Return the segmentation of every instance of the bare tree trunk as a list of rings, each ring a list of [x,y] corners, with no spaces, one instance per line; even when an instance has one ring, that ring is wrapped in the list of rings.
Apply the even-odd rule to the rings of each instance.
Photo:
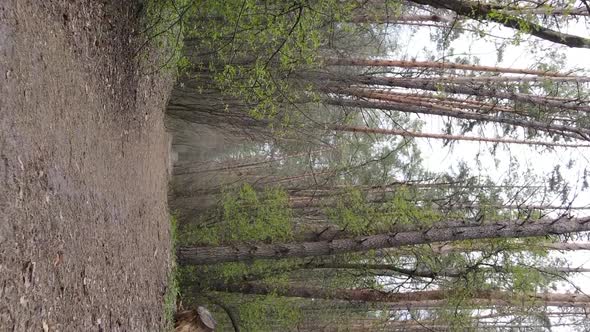
[[[381,24],[393,24],[403,22],[441,22],[448,23],[452,22],[453,18],[446,17],[441,15],[431,14],[433,15],[413,15],[397,16],[393,15],[391,16],[375,14],[356,14],[346,22],[349,23],[358,23]]]
[[[325,100],[328,104],[350,107],[356,107],[370,109],[376,109],[396,111],[409,113],[426,114],[442,116],[447,116],[460,119],[474,120],[484,122],[502,123],[554,134],[565,136],[577,139],[588,139],[590,132],[588,129],[531,120],[512,117],[501,117],[466,111],[459,109],[442,106],[438,103],[426,102],[404,99],[393,95],[353,89],[337,90],[338,93],[343,93],[360,98],[366,98],[380,100],[380,102],[374,101],[337,99],[330,98]]]
[[[442,84],[432,81],[414,81],[411,79],[400,79],[388,77],[364,76],[353,76],[345,77],[331,76],[332,79],[349,84],[359,83],[358,84],[389,86],[411,89],[416,89],[441,92],[442,91],[449,93],[470,95],[504,99],[523,102],[544,107],[554,107],[560,109],[572,109],[586,112],[590,112],[590,107],[583,101],[572,99],[559,99],[537,96],[523,93],[502,91],[498,89],[480,86],[472,86],[456,84]],[[330,74],[325,77],[330,80]]]
[[[359,66],[390,67],[413,68],[453,69],[475,71],[502,73],[508,73],[530,75],[549,76],[562,77],[567,75],[563,73],[538,70],[511,68],[475,65],[447,62],[419,61],[390,60],[380,59],[351,58],[327,58],[323,60],[324,64],[332,66]]]
[[[586,231],[590,230],[590,217],[577,219],[563,217],[555,220],[539,220],[531,222],[515,223],[511,221],[501,221],[479,226],[430,229],[423,231],[414,231],[382,234],[330,241],[305,242],[299,243],[240,245],[213,247],[179,247],[178,252],[178,259],[181,264],[208,264],[235,261],[243,261],[257,259],[274,259],[333,255],[354,252],[364,252],[372,249],[393,248],[403,246],[439,242],[491,238],[519,238],[562,234]]]
[[[428,189],[437,188],[481,189],[539,189],[544,187],[542,186],[514,185],[482,185],[464,184],[466,181],[434,182],[431,180],[412,180],[408,181],[396,181],[387,184],[370,186],[362,185],[340,185],[319,187],[311,189],[285,188],[291,196],[312,196],[316,197],[335,196],[345,194],[350,189],[359,190],[365,192],[384,193],[395,192],[399,187],[420,188],[424,188]],[[571,208],[574,209],[586,209],[586,207]],[[522,205],[523,208],[527,208],[527,205]],[[547,209],[554,208],[549,206]],[[508,205],[502,207],[509,207]],[[557,206],[555,209],[559,209]]]
[[[310,263],[302,265],[303,268],[318,269],[351,269],[363,271],[371,270],[377,275],[388,275],[386,276],[404,275],[412,277],[430,278],[443,277],[452,277],[454,278],[464,276],[468,270],[444,268],[439,271],[434,271],[428,268],[417,268],[413,269],[396,267],[390,264],[372,264],[350,263]],[[530,269],[535,269],[543,273],[553,274],[558,273],[581,273],[590,272],[590,268],[577,267],[566,267],[534,268]],[[497,273],[501,273],[510,272],[502,266],[493,266],[491,267],[482,267],[477,269],[484,272]],[[387,273],[383,274],[379,272],[388,271],[394,273]]]
[[[535,245],[535,248],[545,249],[546,250],[567,251],[590,250],[590,243],[577,243],[560,242],[556,243],[540,243]],[[488,249],[485,247],[472,246],[468,247],[463,247],[451,244],[452,243],[444,243],[440,244],[436,244],[432,245],[433,251],[440,254],[455,252],[482,251]],[[528,246],[522,246],[514,245],[516,246],[510,250],[523,250],[523,251],[532,249]]]
[[[577,16],[589,16],[590,14],[587,8],[581,7],[576,8],[572,8],[546,7],[544,6],[540,8],[538,7],[518,7],[509,9],[501,10],[504,13],[511,15],[526,14],[541,15],[552,16],[556,15]]]
[[[501,112],[522,115],[527,115],[525,113],[518,111],[514,108],[509,108],[512,106],[496,102],[484,102],[465,98],[465,99],[456,98],[448,96],[436,95],[428,93],[406,93],[389,89],[379,89],[371,88],[369,91],[376,93],[384,93],[390,96],[402,99],[405,101],[416,101],[436,104],[437,105],[442,105],[464,109],[475,110],[479,110],[491,112]]]
[[[564,211],[575,210],[590,210],[590,206],[562,206],[554,205],[532,204],[510,204],[506,205],[502,204],[487,204],[483,205],[473,204],[453,204],[452,208],[457,208],[478,209],[488,207],[499,209],[529,210],[560,210]]]
[[[297,286],[290,285],[278,287],[262,283],[251,282],[236,284],[216,284],[212,286],[212,290],[250,294],[275,294],[280,296],[322,299],[335,299],[348,301],[402,303],[406,304],[421,303],[428,301],[446,301],[453,293],[445,290],[434,290],[410,292],[388,292],[372,289],[334,289],[319,287]],[[536,305],[570,307],[590,307],[590,296],[584,294],[564,293],[540,293],[520,294],[497,290],[474,290],[466,301],[468,303],[473,300],[482,303],[488,302],[496,304],[515,305],[526,304],[527,306]]]
[[[590,147],[590,145],[582,144],[574,144],[554,142],[533,141],[517,139],[503,138],[492,138],[457,135],[441,134],[414,132],[401,129],[389,129],[377,128],[359,127],[336,125],[326,125],[327,129],[331,129],[336,131],[357,132],[371,134],[379,134],[405,137],[428,138],[447,140],[485,142],[510,144],[531,145],[554,147]]]
[[[590,77],[584,76],[562,76],[564,77],[556,76],[552,77],[532,76],[434,76],[432,77],[418,77],[410,78],[413,81],[419,83],[433,82],[445,84],[470,84],[503,83],[544,82],[567,82],[578,83],[578,84],[590,82]],[[395,80],[404,81],[409,78],[399,78],[395,77],[392,81],[395,82]]]
[[[451,327],[443,321],[427,320],[404,320],[400,321],[381,318],[356,318],[347,318],[325,322],[319,321],[306,322],[298,326],[297,332],[303,332],[307,331],[312,332],[344,332],[342,331],[351,332],[384,331],[427,331],[431,332],[436,331],[450,331]]]
[[[457,14],[463,16],[476,20],[485,20],[495,22],[504,26],[556,43],[565,45],[569,47],[582,48],[590,48],[590,39],[564,33],[547,28],[525,19],[508,14],[502,15],[498,15],[494,8],[490,5],[477,2],[457,0],[409,0],[418,4],[427,5],[435,8],[451,10]]]
[[[323,148],[325,149],[320,149],[303,152],[287,155],[278,156],[274,158],[265,158],[261,160],[250,161],[246,161],[239,163],[232,163],[229,161],[217,163],[217,167],[200,168],[199,165],[177,165],[178,168],[182,168],[182,171],[177,172],[176,175],[213,172],[232,172],[238,169],[249,169],[263,167],[274,163],[305,156],[312,155],[334,149],[335,148]]]

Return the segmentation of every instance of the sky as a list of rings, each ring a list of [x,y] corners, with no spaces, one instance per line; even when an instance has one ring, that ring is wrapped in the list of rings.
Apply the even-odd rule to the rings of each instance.
[[[577,183],[586,166],[590,172],[590,148],[557,148],[553,151],[543,148],[532,149],[523,145],[512,145],[508,148],[500,148],[493,157],[489,152],[492,145],[487,143],[460,141],[453,144],[452,148],[444,147],[442,140],[426,139],[417,139],[426,167],[433,171],[445,171],[462,160],[475,169],[479,169],[482,174],[488,175],[495,179],[503,180],[511,170],[510,159],[515,157],[520,163],[520,171],[529,168],[539,175],[550,173],[556,165],[561,165],[560,169],[565,177],[571,183]],[[470,54],[478,57],[481,65],[520,68],[531,68],[535,66],[536,59],[525,42],[517,46],[511,45],[506,48],[502,61],[498,62],[496,45],[484,39],[476,38],[470,33],[465,33],[462,37],[450,43],[454,54]],[[400,45],[401,54],[393,54],[397,58],[427,60],[431,56],[441,58],[446,55],[436,50],[430,39],[430,27],[425,27],[412,34],[408,33],[398,34],[396,42]],[[553,50],[558,49],[562,51],[565,64],[564,72],[576,69],[583,69],[590,72],[590,49],[573,49],[547,42],[541,42],[542,47]],[[423,131],[431,133],[441,133],[444,126],[443,119],[435,116],[422,115],[418,117],[424,122]],[[582,192],[578,191],[574,201],[576,206],[590,206],[590,191]],[[512,36],[514,31],[494,24],[493,35]],[[570,29],[572,33],[588,31],[584,24],[574,24]],[[497,136],[492,125],[485,129],[486,136],[493,137]],[[574,165],[569,170],[567,165],[573,161]],[[475,156],[480,156],[477,163]],[[447,58],[452,61],[447,53]]]
[[[510,172],[521,171],[527,168],[532,169],[534,174],[541,175],[549,173],[555,165],[559,165],[565,179],[572,184],[579,183],[580,176],[586,167],[590,172],[590,148],[567,149],[558,147],[553,151],[542,149],[533,150],[527,146],[511,146],[507,149],[499,149],[494,157],[489,153],[490,143],[456,141],[451,149],[443,146],[441,140],[418,139],[417,142],[422,152],[423,164],[427,169],[437,172],[443,172],[463,161],[483,175],[487,175],[500,182],[507,177]],[[502,61],[498,62],[497,47],[494,43],[477,37],[470,33],[466,33],[450,44],[454,54],[470,54],[478,57],[481,65],[521,68],[533,68],[537,60],[529,48],[527,41],[517,46],[508,46],[504,52]],[[397,54],[389,55],[397,59],[430,60],[431,55],[438,59],[445,57],[451,62],[453,58],[436,50],[430,39],[430,27],[418,29],[413,35],[406,30],[401,34],[396,34]],[[562,58],[565,64],[564,71],[575,69],[590,71],[590,49],[573,49],[546,42],[541,42],[542,47],[552,51],[559,50],[563,53]],[[568,258],[572,266],[590,267],[590,251],[564,253],[551,253],[556,257]],[[432,133],[441,133],[444,126],[440,117],[420,115],[420,119],[425,122],[422,131]],[[590,295],[590,274],[582,273],[573,277],[572,281]],[[590,191],[578,191],[573,199],[573,206],[590,206]],[[582,23],[569,25],[565,32],[589,37],[589,29]],[[493,34],[501,36],[513,36],[514,30],[491,24]],[[520,162],[520,168],[516,170],[510,167],[510,158],[517,158]],[[571,290],[571,286],[562,283],[557,290],[561,292]],[[496,137],[491,126],[485,130],[486,135]],[[586,216],[590,215],[590,210],[581,210],[577,215]],[[569,331],[569,329],[556,327],[553,331]],[[573,160],[575,164],[569,169],[565,166]],[[479,163],[474,157],[479,154]],[[533,41],[536,37],[527,37]]]

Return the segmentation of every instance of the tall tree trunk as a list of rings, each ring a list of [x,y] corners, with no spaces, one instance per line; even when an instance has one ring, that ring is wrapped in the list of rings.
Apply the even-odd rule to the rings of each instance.
[[[369,91],[376,93],[384,93],[392,97],[399,98],[400,100],[409,101],[415,104],[420,104],[416,102],[421,102],[450,107],[471,110],[478,110],[490,112],[502,112],[526,116],[526,112],[519,111],[510,105],[507,105],[503,103],[478,101],[467,98],[463,99],[446,96],[430,94],[431,93],[408,93],[397,91],[390,89],[379,89],[371,88]]]
[[[305,242],[299,243],[241,245],[213,247],[179,247],[178,252],[178,259],[181,264],[208,264],[235,261],[243,261],[257,259],[273,259],[333,255],[354,252],[364,252],[372,249],[393,248],[403,246],[439,242],[489,238],[519,238],[562,234],[586,231],[590,230],[590,217],[576,219],[563,217],[555,220],[540,220],[532,222],[515,223],[514,221],[498,221],[493,224],[468,227],[457,227],[382,234],[330,241]]]
[[[434,103],[409,100],[392,95],[355,89],[343,89],[335,92],[344,93],[359,98],[367,98],[381,101],[350,100],[346,99],[336,99],[330,98],[324,100],[329,104],[347,107],[355,107],[369,109],[375,109],[396,111],[409,113],[424,114],[443,116],[447,116],[459,119],[473,120],[488,123],[502,123],[554,134],[565,136],[577,139],[589,140],[590,130],[583,128],[578,128],[570,126],[513,117],[497,116],[478,113],[443,106]]]
[[[336,131],[353,132],[372,134],[379,134],[405,137],[428,138],[455,141],[470,141],[479,142],[502,143],[508,144],[531,145],[554,147],[590,147],[590,145],[584,144],[576,144],[553,142],[534,141],[518,139],[502,138],[491,138],[470,136],[442,134],[415,132],[399,129],[392,129],[376,128],[360,127],[337,125],[326,125],[327,129],[331,129]]]
[[[449,69],[502,73],[506,73],[530,75],[563,77],[568,75],[563,73],[539,70],[525,69],[502,67],[486,66],[467,64],[447,62],[419,61],[392,60],[382,59],[352,58],[348,57],[346,58],[327,58],[323,59],[323,63],[330,66],[351,66],[384,67],[418,68]]]
[[[434,271],[428,268],[418,268],[412,269],[406,268],[402,268],[389,264],[373,264],[351,263],[311,263],[304,264],[300,267],[314,269],[350,269],[364,271],[371,270],[374,274],[379,275],[395,276],[404,275],[412,277],[430,278],[443,277],[462,277],[468,272],[467,270],[452,268],[444,268],[439,271]],[[590,268],[574,267],[550,267],[548,268],[540,267],[538,268],[531,268],[543,273],[551,274],[560,273],[581,273],[590,272]],[[491,267],[483,267],[479,268],[480,271],[494,273],[505,273],[510,271],[501,266],[493,266]],[[389,271],[394,273],[381,273]]]
[[[331,148],[326,148],[297,153],[278,156],[271,158],[262,158],[262,160],[248,161],[247,160],[240,163],[233,163],[230,161],[221,162],[217,163],[216,167],[209,167],[203,168],[198,165],[191,165],[191,163],[184,165],[177,165],[177,168],[181,168],[182,170],[175,173],[177,175],[201,173],[214,172],[232,172],[236,170],[258,168],[262,166],[271,167],[267,165],[295,158],[312,155],[334,149],[336,147],[329,147]]]
[[[498,15],[499,11],[495,10],[491,5],[478,2],[465,1],[459,0],[409,0],[418,4],[427,5],[435,8],[451,10],[457,14],[463,16],[476,20],[485,20],[495,22],[507,27],[532,35],[545,40],[575,48],[590,48],[590,39],[564,33],[547,28],[535,23],[519,17],[508,14]]]
[[[568,251],[586,250],[590,250],[590,243],[577,243],[559,242],[557,243],[539,243],[535,245],[535,248],[545,249],[545,250]],[[459,252],[482,251],[488,249],[485,245],[480,247],[476,245],[468,247],[464,247],[455,245],[451,243],[440,243],[432,245],[433,251],[440,254],[455,252]],[[520,246],[516,245],[510,250],[521,250],[523,251],[532,249],[528,246]]]
[[[343,83],[349,85],[355,83],[369,85],[387,86],[411,89],[415,89],[458,94],[464,94],[476,96],[505,99],[527,103],[543,107],[552,107],[560,109],[569,109],[590,112],[590,107],[586,102],[574,99],[559,99],[532,95],[515,92],[502,91],[492,87],[460,85],[461,84],[442,84],[432,81],[424,81],[418,82],[411,79],[399,79],[390,77],[364,76],[347,76],[340,77],[333,75],[320,75],[321,76],[325,76],[326,79],[332,79],[340,83],[335,86],[337,87]]]
[[[318,241],[340,239],[354,237],[351,233],[339,226],[331,223],[325,218],[314,224],[308,224],[304,232],[298,234],[297,238],[306,241]],[[543,205],[514,205],[486,204],[484,207],[473,204],[468,204],[462,205],[458,204],[454,204],[448,209],[478,209],[485,208],[504,209],[531,210],[559,210],[563,211],[576,210],[588,210],[590,207],[567,207]],[[419,224],[409,225],[391,225],[389,230],[395,232],[417,230],[422,230],[426,228],[443,228],[456,227],[479,226],[479,223],[471,223],[467,221],[438,221],[428,225]],[[333,207],[337,205],[332,202],[327,203],[320,201],[296,202],[302,206],[291,206],[296,208],[319,207]],[[381,217],[387,216],[387,213],[379,213]],[[551,244],[556,246],[559,244]],[[459,247],[456,251],[460,251]],[[572,248],[577,248],[573,245]]]
[[[431,188],[444,188],[475,189],[540,189],[544,186],[518,185],[488,185],[464,184],[468,181],[440,181],[436,182],[431,180],[421,180],[395,181],[387,184],[367,186],[368,185],[345,185],[323,186],[315,187],[311,189],[285,188],[291,196],[301,196],[305,197],[310,196],[318,197],[333,196],[338,196],[347,193],[347,190],[353,189],[365,192],[374,193],[384,193],[395,192],[400,187],[433,189]],[[578,207],[575,209],[586,209],[586,207]],[[522,205],[523,208],[527,208],[527,205]],[[554,207],[548,207],[548,209]],[[555,209],[559,209],[557,206]],[[509,205],[503,206],[508,207]]]
[[[587,8],[581,7],[574,8],[560,7],[549,7],[543,6],[541,7],[520,7],[508,9],[501,9],[502,12],[510,15],[527,14],[550,16],[564,15],[569,16],[589,16],[590,14]]]
[[[346,20],[347,23],[358,23],[381,24],[393,24],[403,22],[439,22],[450,23],[453,19],[445,16],[433,14],[429,15],[411,15],[397,16],[393,15],[391,16],[376,14],[363,13],[359,14],[356,14],[349,19]]]
[[[291,285],[278,287],[267,284],[254,282],[245,282],[237,284],[225,284],[219,283],[212,286],[212,290],[250,294],[258,294],[263,295],[272,294],[289,297],[324,299],[335,299],[348,301],[402,303],[422,302],[427,301],[445,301],[454,294],[445,290],[434,290],[410,292],[388,292],[372,289],[333,289],[321,287],[295,286]],[[590,296],[584,294],[556,293],[536,293],[524,294],[495,290],[476,290],[471,292],[469,299],[465,299],[467,303],[473,300],[479,303],[489,302],[490,304],[521,305],[526,303],[527,306],[534,305],[569,307],[590,307]]]
[[[393,77],[391,82],[400,81],[404,81],[410,79],[414,82],[419,83],[435,82],[441,84],[481,84],[492,83],[496,84],[501,83],[515,83],[532,82],[536,83],[543,82],[568,82],[580,84],[590,82],[590,77],[586,76],[558,76],[552,77],[530,76],[435,76],[431,77],[421,77],[403,78]]]

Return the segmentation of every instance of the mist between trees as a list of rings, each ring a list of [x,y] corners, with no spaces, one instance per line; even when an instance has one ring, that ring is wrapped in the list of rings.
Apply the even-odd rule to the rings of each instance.
[[[182,306],[210,304],[222,330],[265,331],[452,331],[525,329],[533,331],[560,328],[584,331],[587,326],[586,312],[590,299],[571,278],[588,270],[550,252],[588,250],[584,232],[590,230],[589,207],[577,203],[576,197],[589,194],[585,168],[574,183],[559,164],[545,175],[519,167],[526,155],[509,159],[514,170],[501,179],[480,172],[469,164],[458,162],[445,172],[434,172],[424,165],[419,140],[441,141],[446,149],[459,149],[466,144],[480,144],[492,158],[518,146],[537,152],[577,151],[580,156],[568,165],[583,168],[590,146],[589,69],[567,70],[557,53],[546,52],[546,44],[589,49],[588,36],[565,33],[565,27],[587,19],[590,13],[586,3],[541,2],[397,1],[204,1],[179,5],[174,29],[167,31],[169,40],[182,42],[179,79],[167,106],[167,127],[173,135],[173,150],[178,156],[171,178],[169,205],[179,220],[178,251]],[[454,40],[473,34],[497,43],[499,59],[507,45],[520,44],[538,52],[540,61],[528,68],[482,65],[474,55],[406,59],[395,38],[427,26],[431,29],[432,45],[440,51],[448,49]],[[431,119],[445,122],[442,130],[428,130]],[[493,33],[501,25],[513,34],[500,38]]]

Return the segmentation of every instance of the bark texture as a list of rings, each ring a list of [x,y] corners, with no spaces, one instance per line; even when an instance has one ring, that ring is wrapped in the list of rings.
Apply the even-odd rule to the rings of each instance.
[[[556,77],[560,77],[569,76],[563,73],[548,71],[525,69],[503,67],[487,66],[447,62],[421,61],[390,60],[386,59],[378,59],[356,58],[349,57],[345,58],[323,58],[324,64],[335,66],[357,66],[380,67],[422,68],[443,69],[451,69],[488,72],[501,73],[506,73],[532,75]]]
[[[501,138],[494,138],[471,136],[430,133],[415,132],[402,129],[392,129],[376,128],[336,125],[332,125],[326,127],[336,131],[355,132],[369,134],[379,134],[406,137],[439,139],[453,141],[470,141],[479,142],[502,143],[508,144],[531,145],[553,147],[572,147],[585,148],[590,147],[590,145],[584,144],[576,144],[553,142],[535,141],[519,139]]]
[[[413,245],[437,242],[454,241],[471,239],[528,237],[563,234],[586,231],[590,231],[590,217],[573,219],[564,217],[556,220],[543,220],[531,222],[517,223],[511,221],[497,222],[475,227],[458,227],[382,234],[329,241],[306,242],[298,243],[241,245],[213,247],[179,247],[178,252],[179,264],[207,264],[258,259],[276,259],[298,257],[320,256],[367,251],[372,249],[393,248],[408,245]]]
[[[245,283],[225,285],[219,284],[213,286],[214,290],[221,291],[264,295],[273,293],[279,296],[324,299],[334,299],[348,301],[399,303],[411,304],[416,303],[426,303],[436,301],[445,301],[453,296],[452,292],[444,290],[436,290],[409,292],[389,292],[372,289],[331,289],[319,287],[297,286],[285,286],[277,287],[263,283],[245,282]],[[582,294],[564,293],[541,293],[519,294],[497,290],[477,290],[472,292],[466,302],[473,300],[479,303],[486,303],[510,305],[542,305],[566,307],[585,307],[590,306],[590,296]]]
[[[545,40],[575,48],[590,48],[590,39],[564,33],[544,27],[536,23],[508,14],[495,10],[492,5],[475,2],[456,0],[409,0],[418,4],[427,5],[435,8],[451,10],[457,14],[477,20],[485,20],[495,22],[507,27],[532,35]]]

